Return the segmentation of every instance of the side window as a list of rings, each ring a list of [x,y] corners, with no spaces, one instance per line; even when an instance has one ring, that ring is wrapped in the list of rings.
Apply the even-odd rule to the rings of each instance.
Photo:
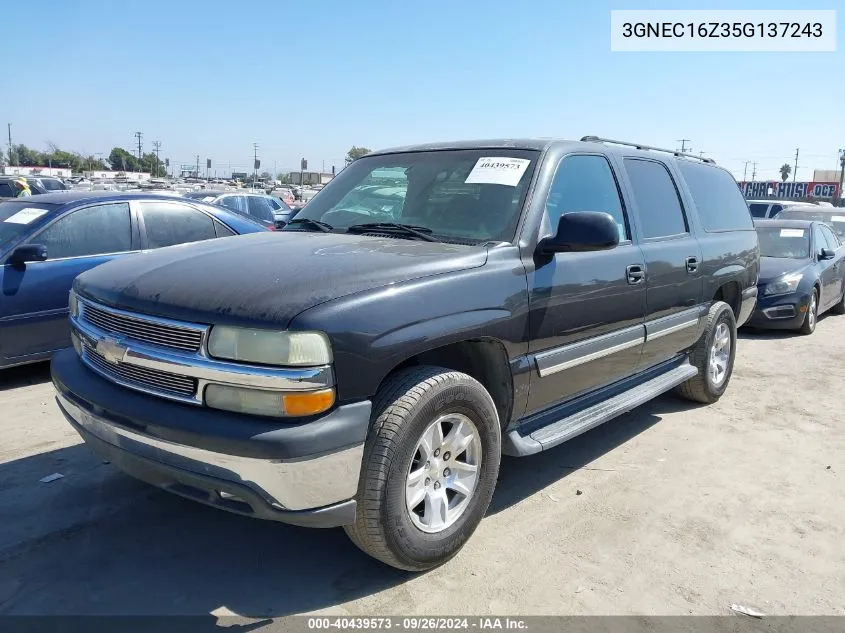
[[[632,188],[634,197],[637,205],[642,237],[649,238],[667,237],[689,232],[677,190],[669,172],[663,164],[655,161],[625,158],[624,163]]]
[[[774,204],[771,208],[769,215],[770,219],[776,216],[783,210],[783,206],[778,204]]]
[[[766,216],[769,205],[764,203],[752,203],[749,207],[750,213],[752,217],[759,218],[766,218]]]
[[[278,210],[282,209],[282,206],[280,202],[276,199],[272,197],[269,197],[265,199],[269,204],[273,210]]]
[[[820,227],[823,234],[826,240],[828,248],[835,250],[839,248],[841,244],[836,236],[833,232],[829,227],[825,225],[821,225]]]
[[[267,221],[273,221],[274,219],[273,211],[266,199],[259,196],[249,196],[246,198],[247,202],[249,215],[256,218]]]
[[[124,252],[132,249],[130,211],[128,203],[112,203],[82,208],[62,217],[33,238],[30,242],[45,245],[50,259]]]
[[[214,222],[217,237],[224,237],[238,235],[228,227],[221,222],[215,219]]]
[[[244,212],[240,203],[241,196],[225,196],[219,203],[220,205],[232,210],[239,212]]]
[[[828,245],[820,225],[814,223],[813,228],[813,238],[814,242],[813,247],[815,253],[819,253],[822,248],[828,248]]]
[[[747,205],[734,179],[728,172],[708,164],[679,159],[676,163],[683,178],[688,186],[704,230],[709,232],[753,229],[753,222]]]
[[[142,211],[147,241],[147,248],[159,248],[184,243],[216,238],[215,228],[212,219],[204,214],[190,207],[178,203],[158,202],[141,202],[140,206]]]
[[[554,233],[557,229],[560,217],[567,213],[578,211],[599,211],[608,213],[616,219],[620,242],[630,239],[623,208],[615,178],[608,162],[603,156],[587,155],[573,155],[564,158],[559,165],[550,188],[546,203],[546,215],[542,231]]]

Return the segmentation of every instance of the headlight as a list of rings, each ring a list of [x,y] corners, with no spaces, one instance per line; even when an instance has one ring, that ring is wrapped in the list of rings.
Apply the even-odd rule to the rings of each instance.
[[[205,390],[205,404],[213,408],[249,414],[280,417],[287,416],[293,417],[319,414],[331,408],[335,400],[334,389],[327,389],[310,392],[282,392],[214,384],[208,384]]]
[[[211,331],[208,342],[208,353],[214,357],[244,362],[281,366],[314,366],[331,364],[332,360],[330,344],[325,334],[318,332],[298,332],[276,331],[220,326],[214,326]]]
[[[768,296],[775,295],[786,294],[795,292],[803,277],[803,273],[792,273],[766,285],[763,290],[763,294]]]
[[[79,305],[77,297],[75,293],[72,290],[69,295],[69,308],[70,314],[73,318],[77,318],[79,315]]]

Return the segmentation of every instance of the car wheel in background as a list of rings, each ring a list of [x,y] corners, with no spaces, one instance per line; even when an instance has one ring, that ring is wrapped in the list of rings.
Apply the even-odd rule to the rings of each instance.
[[[799,331],[804,335],[809,335],[813,333],[816,327],[818,315],[818,290],[814,288],[803,323]]]
[[[501,431],[495,404],[486,389],[469,375],[439,367],[419,366],[400,371],[385,381],[374,400],[374,422],[366,441],[358,494],[356,523],[344,529],[356,545],[368,554],[394,567],[415,571],[430,569],[447,561],[457,553],[475,530],[488,508],[498,476],[501,447]]]
[[[689,363],[698,369],[698,374],[677,387],[676,392],[686,399],[707,404],[717,401],[724,393],[731,377],[736,351],[736,320],[732,309],[726,302],[718,301],[713,303],[708,313],[704,332],[689,354]]]

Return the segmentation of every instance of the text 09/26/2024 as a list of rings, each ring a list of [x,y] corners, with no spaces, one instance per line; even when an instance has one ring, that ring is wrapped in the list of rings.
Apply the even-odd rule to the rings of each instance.
[[[776,11],[748,10],[642,10],[611,11],[611,51],[634,51],[761,52],[832,52],[836,50],[836,10],[780,10]]]

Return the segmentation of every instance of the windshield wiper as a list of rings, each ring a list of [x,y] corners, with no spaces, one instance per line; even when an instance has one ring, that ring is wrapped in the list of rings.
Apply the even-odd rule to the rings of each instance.
[[[425,241],[435,242],[440,241],[431,235],[432,230],[426,227],[406,224],[387,222],[376,222],[372,223],[368,223],[352,225],[347,228],[347,232],[356,233],[362,233],[372,231],[395,231],[416,237]]]
[[[297,224],[314,228],[322,232],[331,232],[334,227],[327,223],[309,218],[295,218],[285,224],[286,227],[296,225]]]

